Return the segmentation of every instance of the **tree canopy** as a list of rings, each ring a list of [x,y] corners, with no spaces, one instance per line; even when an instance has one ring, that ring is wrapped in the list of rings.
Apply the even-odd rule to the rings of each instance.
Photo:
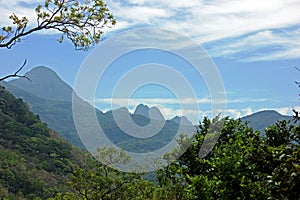
[[[79,0],[46,0],[43,5],[39,5],[35,8],[36,16],[36,23],[33,27],[26,16],[19,17],[14,13],[9,17],[12,22],[12,26],[6,26],[2,28],[2,33],[0,36],[0,47],[10,48],[16,43],[21,41],[22,37],[26,36],[38,31],[45,30],[54,30],[61,34],[61,37],[57,41],[62,42],[66,36],[74,45],[76,49],[87,49],[92,45],[98,43],[102,35],[104,27],[112,27],[116,22],[113,16],[109,11],[105,3],[101,0],[85,0],[85,4],[81,4]]]
[[[14,13],[12,13],[9,17],[12,23],[11,25],[2,27],[2,31],[0,33],[0,48],[6,48],[10,49],[12,46],[21,41],[24,37],[36,32],[44,30],[49,31],[54,31],[60,35],[58,42],[63,42],[65,38],[69,39],[73,44],[77,50],[86,50],[90,47],[98,43],[103,33],[104,28],[110,28],[115,25],[116,21],[104,2],[101,0],[85,0],[84,4],[78,0],[46,0],[44,4],[38,5],[33,12],[37,13],[35,22],[29,21],[28,16],[19,16]],[[26,60],[16,73],[11,74],[4,77],[0,78],[1,81],[11,77],[25,77],[18,75],[19,71],[23,68],[26,62]]]

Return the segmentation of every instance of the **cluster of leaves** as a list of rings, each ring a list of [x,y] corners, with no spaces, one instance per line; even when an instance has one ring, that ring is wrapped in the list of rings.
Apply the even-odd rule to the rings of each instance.
[[[82,166],[86,159],[85,153],[80,150],[73,147],[68,143],[59,138],[57,134],[48,129],[47,125],[39,120],[39,117],[30,112],[26,104],[21,99],[17,99],[8,92],[2,87],[0,87],[0,184],[0,199],[6,198],[11,199],[21,199],[46,198],[53,197],[59,191],[70,191],[72,188],[64,184],[69,178],[76,167]]]
[[[154,183],[146,180],[143,180],[140,174],[134,173],[129,173],[121,172],[117,170],[115,165],[120,164],[126,164],[131,159],[122,152],[124,151],[118,152],[113,148],[107,148],[103,148],[98,151],[99,158],[106,164],[99,164],[98,162],[94,162],[90,169],[84,169],[80,168],[76,169],[71,181],[70,180],[69,185],[73,187],[75,191],[66,193],[60,193],[54,198],[51,200],[65,199],[63,200],[80,199],[93,199],[97,200],[108,199],[137,199],[141,200],[148,199],[155,199],[153,190],[155,187]],[[110,167],[114,166],[114,168]]]
[[[29,23],[29,20],[26,16],[20,17],[13,13],[9,18],[12,20],[12,26],[7,26],[2,28],[2,32],[0,35],[0,47],[11,48],[16,42],[20,42],[21,38],[34,32],[42,30],[47,30],[51,29],[61,34],[61,37],[57,41],[62,42],[65,36],[72,41],[76,49],[87,49],[92,45],[98,43],[102,35],[104,27],[110,27],[117,23],[102,0],[86,0],[83,4],[78,0],[46,0],[43,5],[38,5],[35,10],[37,16],[36,19],[36,25],[32,27]]]
[[[198,129],[193,138],[183,136],[177,140],[183,145],[190,144],[186,152],[176,160],[171,159],[177,154],[178,149],[164,157],[167,161],[172,160],[168,166],[157,171],[157,184],[142,179],[139,175],[119,172],[104,165],[100,165],[92,170],[78,170],[69,184],[75,189],[76,193],[60,194],[54,199],[167,199],[240,199],[298,199],[300,195],[300,149],[299,145],[300,127],[289,123],[285,121],[281,121],[271,126],[266,129],[266,136],[262,136],[259,132],[254,130],[241,121],[228,118],[222,119],[216,118],[212,120],[206,118],[199,124]],[[105,149],[100,155],[110,158],[123,158],[128,159],[125,155],[112,149]],[[207,156],[203,158],[198,157],[200,151],[207,151]],[[203,144],[205,136],[209,141],[203,149]],[[219,127],[221,131],[218,135],[215,129],[210,127]],[[211,149],[210,145],[214,144],[217,137],[219,142]],[[116,159],[110,159],[110,162],[116,162]]]
[[[182,136],[177,140],[182,146],[189,145],[186,152],[176,160],[172,159],[178,154],[178,149],[164,157],[167,161],[171,161],[169,165],[157,171],[157,183],[144,180],[140,174],[122,172],[108,166],[117,166],[117,164],[125,164],[131,159],[123,153],[110,148],[99,149],[99,159],[103,161],[102,164],[86,157],[67,143],[61,140],[42,123],[39,118],[31,113],[21,99],[16,99],[1,86],[0,91],[0,166],[0,198],[17,199],[32,199],[36,198],[56,200],[63,199],[167,199],[298,199],[300,195],[299,187],[300,183],[300,126],[286,121],[280,121],[264,130],[267,135],[263,136],[258,132],[248,127],[247,123],[229,118],[211,120],[206,118],[198,125],[197,131],[192,138]],[[86,162],[85,166],[81,167],[81,162]],[[219,139],[215,146],[216,139]]]
[[[208,127],[217,122],[205,118],[200,124],[189,149],[177,160],[158,172],[159,184],[164,190],[169,199],[298,199],[300,196],[299,185],[300,187],[300,149],[299,145],[300,127],[289,123],[286,121],[281,121],[271,126],[266,129],[266,136],[262,137],[259,132],[253,130],[239,120],[226,118],[221,122],[224,123],[218,142],[211,152],[203,159],[199,159],[199,152],[205,137],[208,133]],[[181,142],[186,143],[183,139]]]

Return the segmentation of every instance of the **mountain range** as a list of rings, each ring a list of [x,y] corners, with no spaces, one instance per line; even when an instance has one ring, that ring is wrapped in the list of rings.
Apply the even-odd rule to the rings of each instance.
[[[190,121],[184,116],[180,117],[176,116],[170,120],[165,120],[158,108],[154,107],[150,108],[146,105],[141,104],[136,107],[135,111],[131,114],[126,107],[104,113],[97,109],[93,108],[86,102],[80,100],[81,104],[88,106],[95,110],[100,125],[108,138],[113,142],[122,148],[135,152],[147,152],[162,147],[172,139],[177,131],[180,123],[184,125],[184,133],[190,135],[194,132],[194,128]],[[49,127],[57,132],[62,137],[68,140],[73,144],[77,146],[84,147],[76,130],[73,118],[72,109],[72,99],[73,89],[60,78],[55,72],[48,68],[40,66],[33,69],[25,74],[31,81],[21,78],[0,83],[15,96],[22,99],[27,102],[32,111],[39,116],[41,120],[47,123]],[[150,118],[157,122],[163,121],[164,125],[160,132],[153,136],[146,139],[148,140],[133,137],[125,133],[118,125],[114,119],[116,113],[119,115],[129,115],[136,124],[140,126],[148,126],[151,122]],[[240,118],[244,121],[249,121],[249,126],[256,130],[263,132],[265,128],[279,120],[292,118],[288,116],[281,115],[275,111],[262,111]],[[129,132],[133,127],[125,127]],[[126,125],[126,120],[122,122]]]
[[[245,116],[241,118],[244,122],[248,121],[249,122],[248,126],[254,128],[252,129],[257,130],[259,131],[263,134],[266,127],[269,125],[275,124],[277,121],[284,120],[292,120],[292,116],[290,116],[282,115],[277,112],[273,110],[263,110],[265,111],[260,111],[252,114],[250,115]]]
[[[150,108],[146,105],[141,104],[136,107],[135,111],[131,114],[126,107],[104,113],[97,109],[95,109],[98,120],[101,127],[109,139],[123,149],[135,152],[146,152],[163,147],[174,137],[179,127],[180,122],[183,126],[182,133],[190,135],[194,133],[194,128],[191,122],[185,117],[179,117],[177,116],[170,120],[165,120],[158,108],[154,107]],[[32,111],[39,116],[41,120],[47,123],[49,127],[57,132],[62,137],[68,140],[73,144],[77,146],[84,147],[77,133],[73,119],[72,108],[72,96],[73,92],[72,88],[63,81],[60,78],[54,71],[46,67],[36,67],[25,74],[31,81],[31,82],[26,79],[17,79],[7,82],[0,83],[15,96],[22,99],[27,102]],[[155,135],[146,139],[136,138],[125,133],[118,125],[114,119],[114,118],[117,113],[117,116],[129,115],[134,122],[141,127],[150,125],[150,116],[154,124],[163,121],[163,126],[159,132]],[[80,100],[80,103],[93,109],[87,102]],[[132,130],[132,127],[125,127],[128,131]]]

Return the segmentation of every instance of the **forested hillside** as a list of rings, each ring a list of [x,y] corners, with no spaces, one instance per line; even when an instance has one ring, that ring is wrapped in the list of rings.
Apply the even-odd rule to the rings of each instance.
[[[188,199],[299,199],[300,195],[299,187],[300,183],[300,126],[283,121],[278,122],[265,130],[266,134],[263,138],[259,132],[254,130],[240,120],[235,120],[227,117],[223,119],[216,118],[211,120],[206,118],[197,126],[197,130],[193,137],[182,137],[177,139],[181,145],[191,144],[185,153],[177,158],[178,149],[164,156],[169,165],[157,170],[157,182],[151,182],[143,179],[140,174],[121,172],[106,165],[102,165],[61,139],[33,114],[22,100],[15,98],[1,86],[0,96],[0,199],[92,199],[96,200],[103,199],[147,199],[151,200]],[[99,149],[98,157],[109,158],[112,164],[121,163],[127,163],[130,158],[123,152],[118,152],[112,148]],[[204,159],[199,157],[199,152],[205,137],[211,138],[207,141],[213,142],[217,132],[210,132],[209,126],[220,127],[218,142]],[[139,170],[137,165],[137,172],[144,172]]]
[[[74,145],[79,147],[84,148],[76,131],[75,126],[73,121],[72,110],[72,103],[67,101],[53,100],[44,99],[12,85],[5,82],[1,82],[2,87],[3,86],[15,96],[15,97],[23,99],[28,105],[33,113],[40,116],[40,118],[43,122],[47,123],[48,127],[57,132],[62,138],[66,139]]]
[[[48,128],[46,124],[40,121],[38,116],[29,111],[28,107],[21,99],[17,99],[2,87],[0,87],[0,199],[5,197],[9,199],[31,199],[38,197],[43,199],[54,196],[59,191],[70,191],[71,189],[66,183],[75,168],[86,165],[88,158],[82,150],[78,150],[69,143],[61,138],[54,132]]]

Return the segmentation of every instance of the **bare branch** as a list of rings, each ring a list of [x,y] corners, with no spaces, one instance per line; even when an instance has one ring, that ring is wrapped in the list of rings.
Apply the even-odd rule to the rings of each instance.
[[[24,78],[30,81],[31,82],[32,82],[30,78],[24,75],[18,75],[19,72],[23,69],[27,62],[26,58],[22,66],[13,74],[6,75],[5,77],[0,78],[0,82],[5,80],[9,78],[17,77],[20,78]]]

